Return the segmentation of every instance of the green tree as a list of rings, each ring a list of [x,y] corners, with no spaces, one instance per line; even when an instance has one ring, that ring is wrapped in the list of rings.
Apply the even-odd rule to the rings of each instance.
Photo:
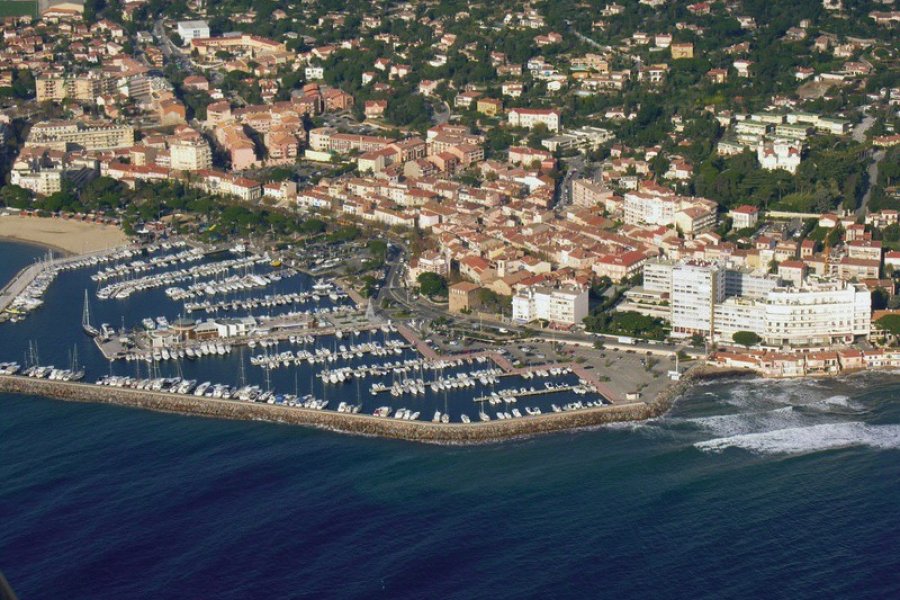
[[[442,296],[447,294],[447,280],[442,276],[432,272],[423,272],[417,278],[420,293],[427,296]]]
[[[871,298],[871,306],[872,310],[883,310],[887,308],[890,297],[887,291],[881,287],[877,287],[872,291]]]
[[[889,314],[880,318],[876,323],[884,330],[896,336],[900,334],[900,314]]]
[[[737,344],[742,345],[748,348],[758,344],[761,340],[760,336],[753,332],[749,331],[739,331],[734,333],[732,337],[733,341]]]
[[[0,188],[0,203],[6,206],[21,209],[29,208],[33,197],[32,193],[28,190],[16,185],[9,184]]]

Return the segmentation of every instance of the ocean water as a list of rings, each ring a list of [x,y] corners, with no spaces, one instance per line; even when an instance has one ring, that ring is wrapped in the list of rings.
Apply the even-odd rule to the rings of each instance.
[[[900,595],[900,374],[870,373],[833,380],[798,381],[734,380],[696,385],[665,418],[475,447],[443,447],[357,437],[266,423],[217,421],[108,406],[60,402],[35,397],[0,396],[0,567],[21,598],[501,598],[894,598]]]
[[[47,254],[47,250],[37,245],[4,242],[0,241],[0,288],[4,285],[20,270],[35,261],[44,258]]]

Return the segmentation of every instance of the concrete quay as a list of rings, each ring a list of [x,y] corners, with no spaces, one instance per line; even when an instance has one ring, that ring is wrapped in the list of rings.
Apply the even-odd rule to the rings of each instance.
[[[47,266],[42,263],[35,263],[23,269],[16,274],[15,277],[0,290],[0,313],[6,310],[9,306],[34,280]]]

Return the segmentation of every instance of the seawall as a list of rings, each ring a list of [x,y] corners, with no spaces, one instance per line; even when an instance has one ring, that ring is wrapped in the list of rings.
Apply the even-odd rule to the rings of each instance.
[[[649,404],[641,402],[599,407],[516,419],[485,422],[439,424],[422,421],[406,421],[360,414],[350,414],[191,396],[121,388],[112,388],[90,384],[54,381],[16,376],[0,376],[0,393],[27,394],[68,401],[111,404],[149,410],[223,419],[264,421],[313,427],[345,433],[438,444],[475,444],[595,426],[614,422],[642,420],[658,416],[667,410],[674,396],[663,402],[657,400]]]

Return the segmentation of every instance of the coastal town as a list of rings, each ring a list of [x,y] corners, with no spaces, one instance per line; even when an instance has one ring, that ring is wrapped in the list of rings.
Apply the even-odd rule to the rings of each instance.
[[[747,372],[769,377],[807,377],[900,367],[900,61],[894,0],[853,3],[830,0],[762,7],[756,2],[649,0],[610,2],[397,2],[336,7],[330,2],[178,3],[15,0],[0,15],[1,236],[61,247],[73,256],[32,265],[0,294],[0,328],[13,328],[44,309],[44,296],[62,272],[92,269],[70,302],[85,310],[164,292],[153,314],[105,315],[110,322],[83,320],[105,361],[150,366],[132,373],[91,377],[104,386],[321,409],[330,404],[315,391],[345,384],[355,389],[332,403],[337,412],[478,426],[572,413],[575,426],[660,415],[689,378]],[[262,369],[267,382],[200,382],[184,374],[179,361],[235,354],[241,348],[240,368]],[[276,394],[268,378],[279,368],[320,364],[308,393]],[[364,404],[359,380],[368,395],[444,397],[421,409]],[[30,357],[9,372],[51,379]],[[449,409],[446,391],[475,397],[476,407]],[[65,232],[92,227],[105,235],[64,244]],[[157,372],[159,363],[177,364],[178,378]],[[544,377],[538,387],[518,381]]]

